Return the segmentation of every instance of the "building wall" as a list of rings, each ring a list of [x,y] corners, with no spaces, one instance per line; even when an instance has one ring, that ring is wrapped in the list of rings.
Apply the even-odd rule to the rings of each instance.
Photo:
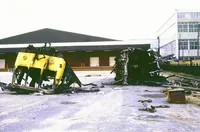
[[[6,65],[5,54],[0,54],[0,71],[4,70],[6,67]]]
[[[160,28],[159,30],[158,28],[157,34],[160,40],[160,53],[162,56],[166,56],[171,54],[175,54],[175,55],[177,54],[176,51],[178,49],[176,44],[177,38],[177,23],[176,21],[177,15],[175,12]]]
[[[120,51],[94,51],[96,52],[92,51],[88,51],[86,52],[67,52],[63,53],[65,58],[66,58],[67,62],[73,67],[90,67],[90,57],[99,57],[99,66],[109,66],[109,57],[112,57],[118,55]]]
[[[176,11],[168,21],[159,29],[157,33],[160,38],[160,42],[161,46],[160,51],[161,51],[161,55],[164,56],[171,54],[176,54],[174,55],[178,58],[193,58],[197,57],[197,54],[199,54],[197,50],[198,30],[198,25],[200,21],[200,12],[190,12]]]
[[[177,14],[178,30],[178,34],[179,52],[178,50],[180,58],[197,58],[198,56],[198,52],[200,51],[197,51],[198,31],[199,31],[198,27],[200,20],[200,12],[178,12]]]
[[[162,46],[161,46],[160,50],[160,54],[163,56],[171,55],[174,54],[175,56],[176,52],[176,40],[174,40],[170,42]]]
[[[17,53],[6,53],[4,57],[6,61],[6,63],[9,69],[10,68],[14,68],[15,61],[17,56]]]
[[[90,67],[90,57],[99,57],[99,66],[109,66],[109,57],[112,57],[118,55],[120,51],[89,51],[87,52],[64,52],[63,55],[66,60],[71,66],[72,67]],[[8,66],[8,68],[14,68],[14,66],[17,55],[16,53],[9,53],[0,55],[0,59],[5,59]]]

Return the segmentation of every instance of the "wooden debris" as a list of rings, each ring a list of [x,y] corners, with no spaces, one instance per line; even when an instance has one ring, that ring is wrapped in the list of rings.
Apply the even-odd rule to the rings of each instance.
[[[95,77],[100,76],[102,75],[85,75],[85,77]]]
[[[156,111],[155,107],[151,107],[153,106],[149,107],[138,109],[141,111],[147,111],[152,113],[156,112]]]
[[[86,88],[75,88],[75,92],[99,92],[101,90],[98,88],[88,88],[90,89]]]
[[[163,87],[172,88],[172,89],[175,88],[181,88],[186,90],[195,91],[199,91],[200,93],[200,88],[186,87],[180,86],[166,85],[162,85]]]
[[[138,100],[138,102],[145,103],[143,102],[148,102],[149,103],[153,101],[150,99],[146,100]]]
[[[170,108],[170,106],[166,105],[155,105],[157,106],[152,105],[151,107],[158,108]]]

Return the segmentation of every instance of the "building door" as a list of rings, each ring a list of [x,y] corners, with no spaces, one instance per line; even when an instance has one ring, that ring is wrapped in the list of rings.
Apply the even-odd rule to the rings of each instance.
[[[91,67],[95,67],[99,66],[99,57],[90,57],[90,65]]]
[[[109,57],[109,66],[114,66],[115,62],[115,57]]]
[[[0,59],[0,69],[5,69],[5,59]]]

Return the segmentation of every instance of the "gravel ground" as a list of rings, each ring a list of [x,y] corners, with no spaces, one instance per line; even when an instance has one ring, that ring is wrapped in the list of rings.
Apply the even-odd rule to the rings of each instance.
[[[50,95],[36,96],[32,94],[28,95],[11,94],[5,93],[0,94],[0,132],[74,132],[114,132],[118,131],[123,132],[123,131],[132,132],[186,132],[196,132],[200,130],[200,107],[192,104],[168,104],[166,95],[162,92],[163,88],[159,87],[137,86],[127,86],[105,85],[100,92],[88,93],[61,94],[57,95]],[[108,83],[113,81],[114,74],[109,75],[109,72],[104,72],[76,72],[77,75],[83,83],[95,83],[100,85],[102,81]],[[145,111],[139,111],[138,109],[143,107],[142,103],[137,101],[141,99],[151,99],[153,102],[146,105],[169,105],[171,108],[156,108],[157,112],[152,113]],[[0,81],[9,82],[13,73],[0,73]],[[92,75],[89,77],[84,77],[87,75]]]

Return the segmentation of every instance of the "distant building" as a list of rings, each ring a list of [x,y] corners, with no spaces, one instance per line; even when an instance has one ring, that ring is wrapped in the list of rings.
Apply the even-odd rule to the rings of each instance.
[[[111,39],[99,37],[75,33],[63,31],[51,29],[43,29],[11,37],[5,38],[0,40],[0,70],[6,70],[14,68],[14,65],[17,54],[23,48],[28,46],[30,44],[35,46],[33,47],[42,47],[45,43],[49,43],[59,51],[63,54],[64,57],[72,67],[73,69],[78,70],[111,70],[114,64],[114,59],[120,52],[122,50],[129,47],[134,48],[139,48],[147,50],[151,47],[149,41],[135,41],[137,40],[124,41]]]
[[[178,58],[183,59],[195,58],[199,58],[200,54],[199,48],[198,45],[199,40],[198,33],[200,29],[199,30],[200,18],[200,11],[184,11],[176,10],[174,14],[159,28],[157,32],[158,38],[160,41],[160,52],[162,56],[166,56],[172,54],[173,54]]]

